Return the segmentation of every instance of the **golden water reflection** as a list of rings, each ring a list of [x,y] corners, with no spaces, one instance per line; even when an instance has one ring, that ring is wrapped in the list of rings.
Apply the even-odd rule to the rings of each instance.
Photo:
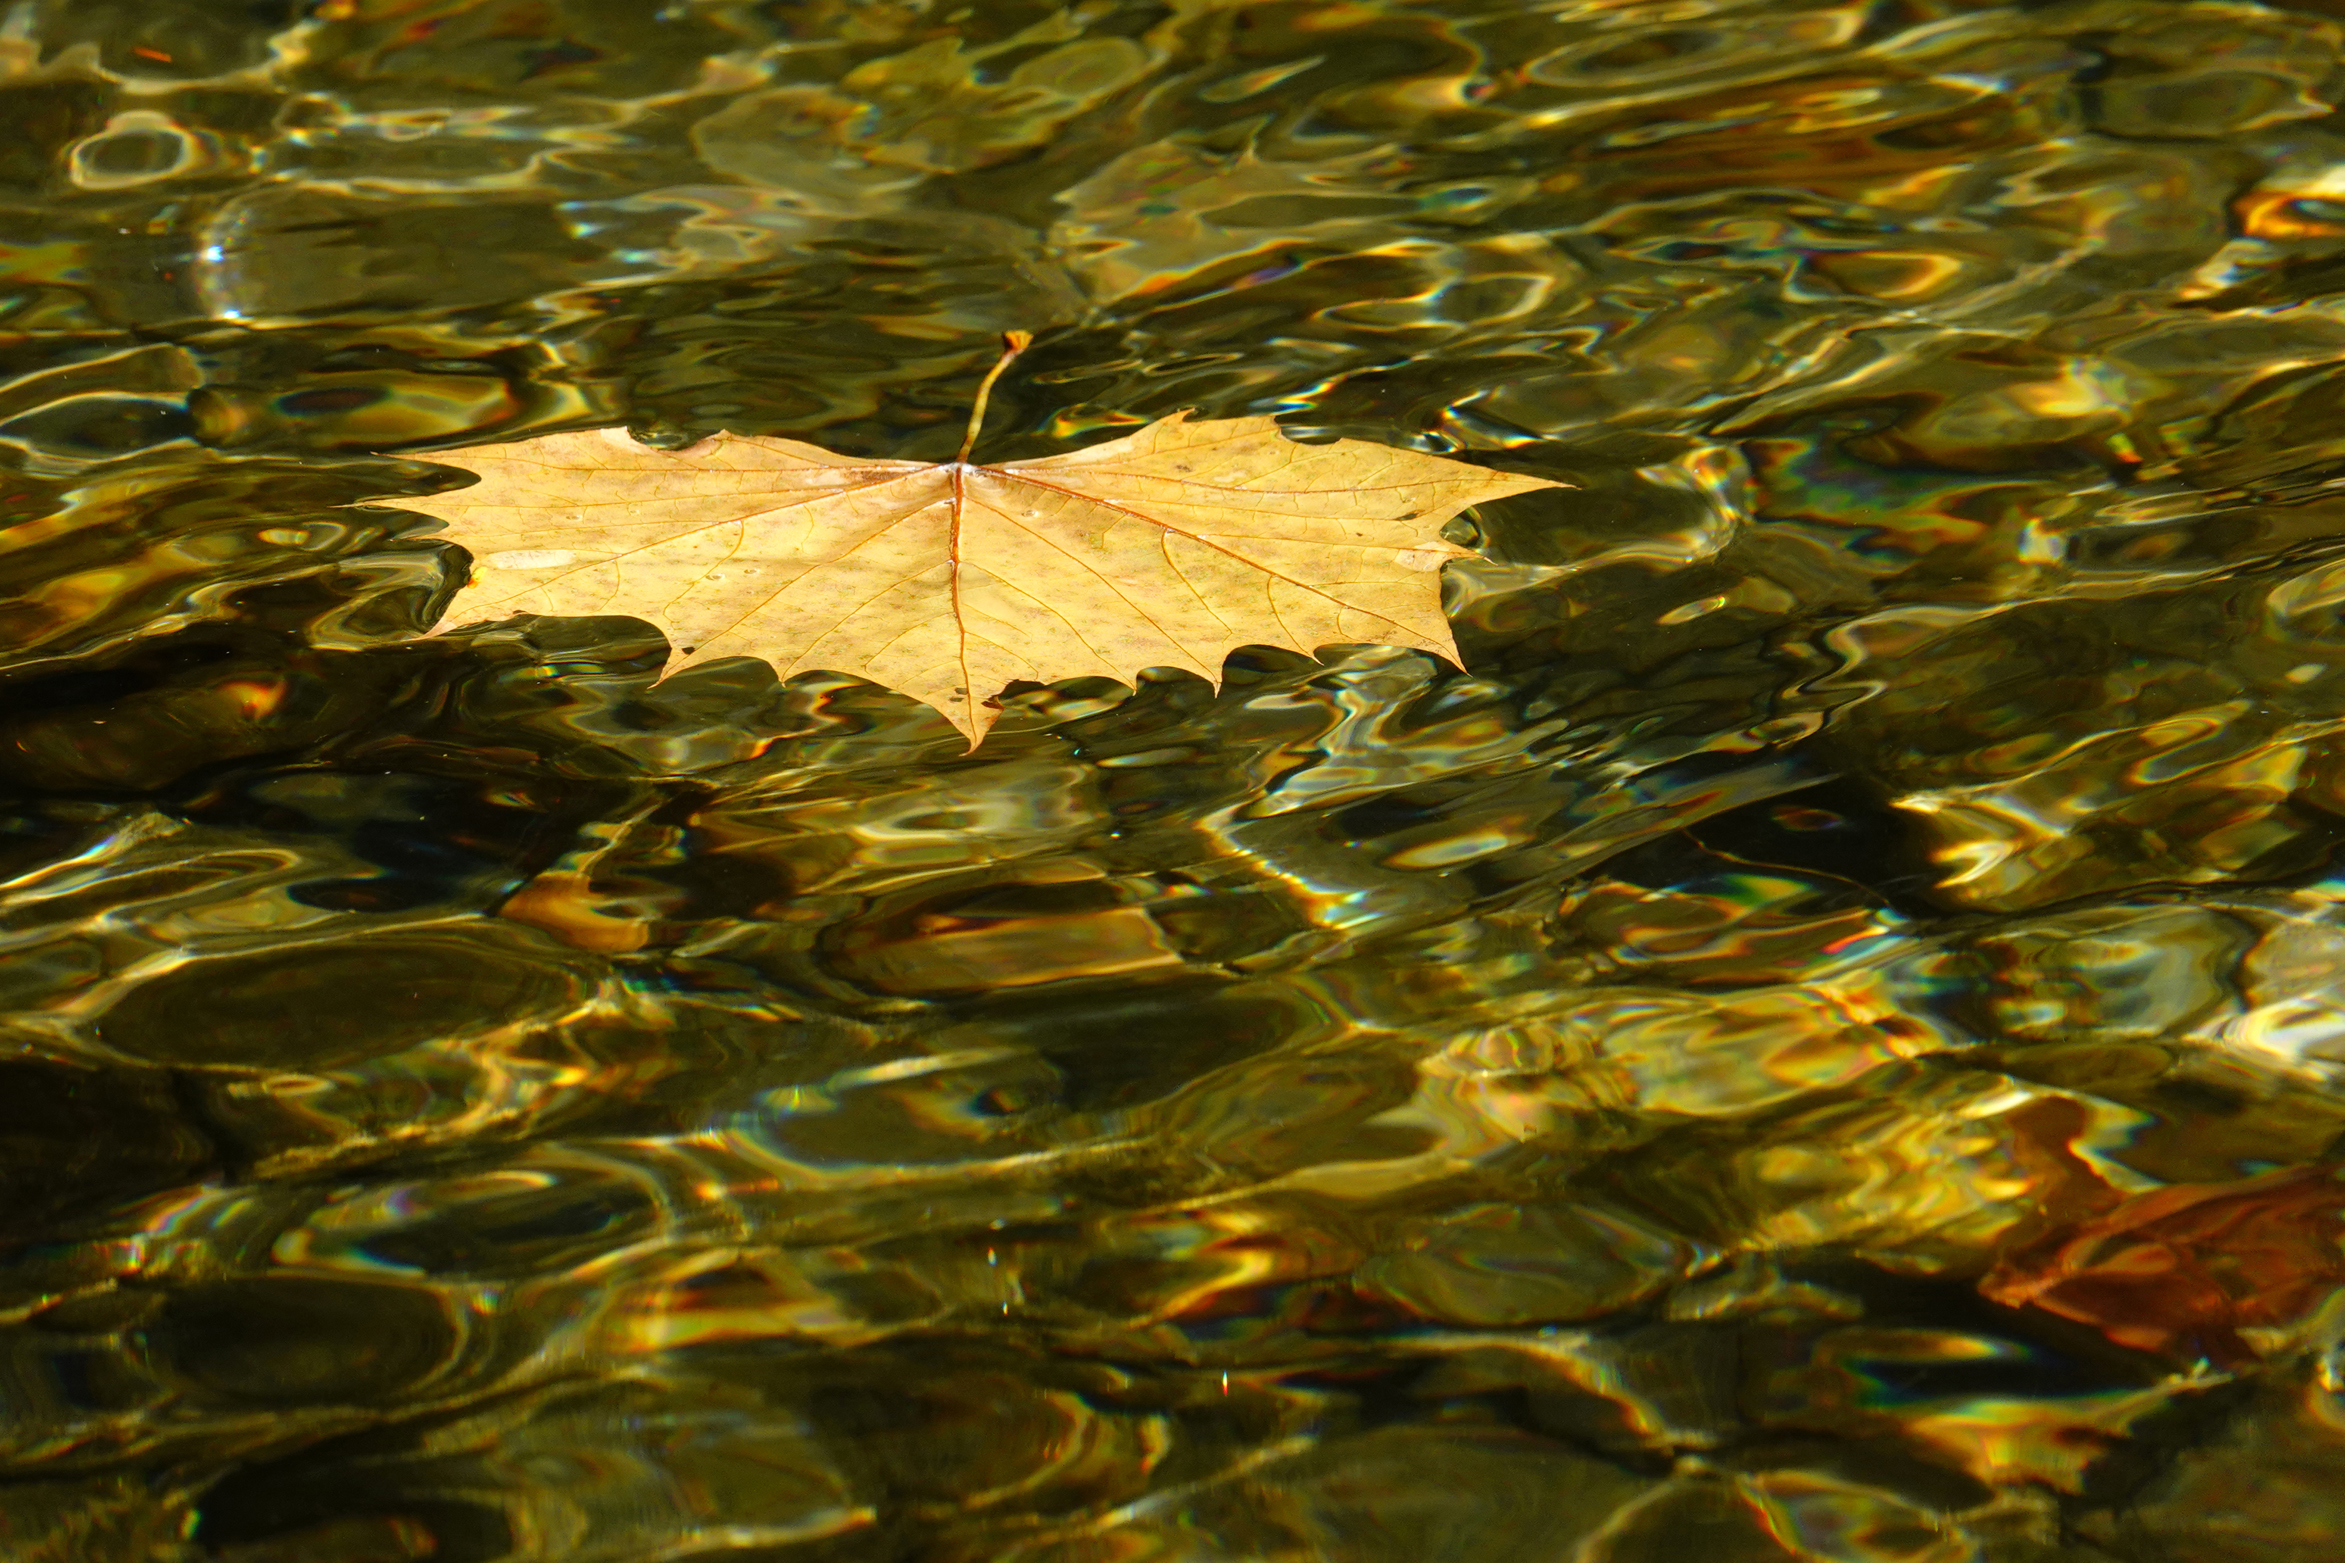
[[[26,1563],[781,1563],[1646,1563],[2300,1563],[2345,1549],[2345,911],[2340,365],[2345,363],[2345,12],[2329,0],[1596,4],[927,0],[24,0],[0,29],[0,1408],[0,1552]],[[902,458],[945,457],[1004,329],[1039,334],[993,400],[999,455],[1057,453],[1182,407],[1446,452],[1576,485],[1484,507],[1449,597],[1466,669],[1382,647],[1242,651],[1223,672],[1013,688],[977,752],[921,706],[851,679],[722,662],[655,684],[664,648],[636,620],[515,620],[421,640],[463,567],[406,502],[451,482],[434,451],[555,428],[624,425],[671,445],[723,428]]]

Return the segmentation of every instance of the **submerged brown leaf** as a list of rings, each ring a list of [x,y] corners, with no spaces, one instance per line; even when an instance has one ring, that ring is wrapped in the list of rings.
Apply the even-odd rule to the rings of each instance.
[[[672,643],[668,672],[718,657],[762,656],[786,675],[817,668],[863,676],[931,704],[976,742],[994,719],[984,700],[1015,679],[1042,682],[1171,665],[1217,678],[1226,654],[1243,645],[1393,644],[1457,656],[1440,600],[1440,566],[1465,552],[1438,538],[1443,524],[1477,501],[1563,485],[1355,440],[1299,445],[1267,417],[1192,422],[1180,412],[1124,438],[1062,456],[997,465],[858,460],[787,439],[718,435],[679,453],[643,446],[618,430],[555,434],[441,458],[480,477],[475,486],[409,503],[444,520],[475,563],[442,628],[516,613],[633,615],[658,626]]]
[[[2311,1311],[2345,1279],[2345,1187],[2333,1163],[2283,1169],[2231,1184],[2179,1184],[2156,1189],[2007,1256],[1980,1284],[1984,1296],[2007,1306],[2029,1305],[2091,1325],[2120,1345],[2234,1366],[2257,1355],[2240,1331],[2285,1326]]]

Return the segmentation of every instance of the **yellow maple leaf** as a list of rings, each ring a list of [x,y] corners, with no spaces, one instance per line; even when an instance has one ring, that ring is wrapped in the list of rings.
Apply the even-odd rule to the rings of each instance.
[[[1473,503],[1561,484],[1350,439],[1312,446],[1288,440],[1268,416],[1195,422],[1179,412],[1118,440],[1039,460],[987,465],[967,461],[993,382],[1027,339],[1017,332],[980,389],[959,459],[945,464],[857,459],[786,439],[717,435],[683,451],[652,449],[615,430],[555,434],[437,457],[478,475],[476,486],[405,503],[441,519],[475,564],[439,629],[516,613],[635,616],[656,625],[672,644],[668,672],[718,657],[761,656],[787,675],[816,668],[851,674],[897,689],[942,711],[975,745],[994,719],[985,699],[1015,679],[1042,683],[1171,665],[1217,679],[1226,654],[1243,645],[1395,644],[1458,656],[1440,601],[1440,565],[1466,552],[1438,538],[1441,526]]]

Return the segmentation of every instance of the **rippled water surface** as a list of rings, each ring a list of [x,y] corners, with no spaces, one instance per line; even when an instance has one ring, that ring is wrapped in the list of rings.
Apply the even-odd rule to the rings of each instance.
[[[7,1563],[1782,1563],[2307,1563],[2345,1551],[2345,196],[2345,4],[1395,0],[13,0],[0,20],[0,1545]],[[944,458],[1003,330],[1039,336],[995,392],[992,455],[1069,451],[1180,407],[1419,448],[1577,485],[1484,506],[1449,597],[1467,668],[1375,646],[1241,653],[1224,672],[1016,688],[980,750],[900,694],[733,660],[655,684],[664,647],[639,621],[523,618],[425,638],[465,564],[406,503],[460,482],[434,453],[561,427],[788,434],[852,453]]]

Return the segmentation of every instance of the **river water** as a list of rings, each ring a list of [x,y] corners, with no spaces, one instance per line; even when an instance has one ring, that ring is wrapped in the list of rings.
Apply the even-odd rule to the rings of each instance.
[[[1293,0],[18,0],[0,13],[0,1546],[9,1563],[1786,1563],[2307,1563],[2345,1536],[2345,118],[2345,4]],[[1390,647],[1242,651],[1223,671],[1014,689],[982,748],[895,692],[735,659],[657,683],[665,646],[638,620],[519,618],[427,637],[465,562],[407,502],[460,482],[434,453],[566,427],[788,435],[857,455],[945,459],[1003,331],[1038,336],[995,391],[984,456],[1071,451],[1182,407],[1421,449],[1573,485],[1483,506],[1447,589],[1466,669]]]

